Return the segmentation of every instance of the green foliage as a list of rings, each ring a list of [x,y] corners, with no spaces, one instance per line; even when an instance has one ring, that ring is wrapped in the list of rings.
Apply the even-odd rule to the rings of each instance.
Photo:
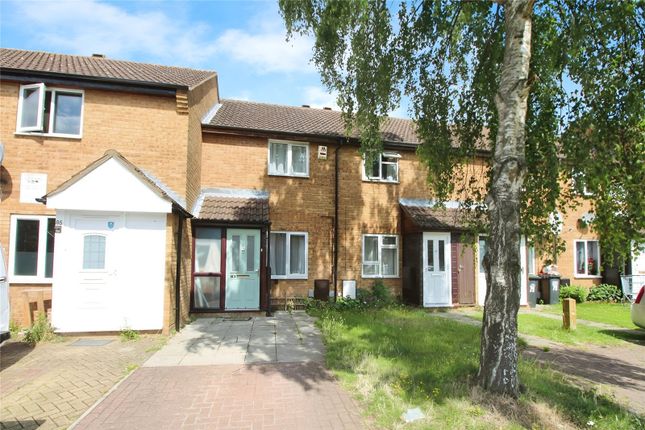
[[[305,309],[311,313],[318,314],[326,310],[333,311],[362,311],[370,309],[393,308],[401,306],[390,290],[381,280],[377,280],[370,289],[357,289],[356,299],[352,299],[348,297],[344,298],[340,297],[335,301],[322,301],[311,299],[305,300]]]
[[[11,337],[14,338],[21,332],[21,327],[16,321],[12,320],[10,320],[9,327]]]
[[[54,330],[46,316],[43,312],[39,312],[35,321],[32,326],[24,331],[23,341],[28,343],[33,344],[55,340],[56,336]]]
[[[402,94],[408,98],[422,144],[417,152],[428,167],[428,182],[436,199],[445,200],[457,194],[466,207],[478,209],[470,212],[473,229],[484,230],[488,189],[477,187],[477,181],[484,172],[467,167],[482,148],[495,149],[498,126],[496,98],[504,61],[506,3],[500,2],[438,0],[430,2],[408,2],[392,3],[375,0],[279,0],[280,8],[289,33],[307,34],[315,38],[313,59],[327,88],[338,92],[338,103],[344,114],[348,130],[357,128],[361,138],[361,150],[369,159],[384,148],[379,130],[387,114],[398,106]],[[590,200],[595,217],[590,227],[601,236],[604,253],[624,259],[633,240],[637,243],[645,240],[645,195],[641,190],[645,178],[645,10],[641,1],[573,0],[569,1],[547,0],[534,3],[532,13],[531,67],[528,85],[529,96],[521,168],[526,170],[521,203],[522,228],[530,242],[560,251],[563,244],[547,220],[550,213]],[[583,187],[592,192],[591,196],[582,194]]]
[[[561,301],[568,298],[575,299],[576,303],[581,303],[586,302],[589,291],[587,288],[579,286],[562,286],[560,289],[559,297]]]
[[[136,341],[140,338],[140,334],[135,330],[132,329],[128,327],[123,327],[125,328],[121,329],[119,335],[122,342],[132,341]]]
[[[617,286],[608,284],[599,284],[601,285],[594,286],[590,289],[588,297],[588,301],[594,301],[613,302],[620,301],[623,296],[622,292]]]

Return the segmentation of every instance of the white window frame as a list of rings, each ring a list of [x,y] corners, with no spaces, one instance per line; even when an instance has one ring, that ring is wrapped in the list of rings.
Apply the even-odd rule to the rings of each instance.
[[[527,274],[530,275],[537,275],[537,266],[536,261],[535,246],[533,245],[527,245]]]
[[[46,256],[47,236],[47,223],[49,219],[55,219],[55,216],[41,215],[12,215],[10,221],[10,237],[9,266],[8,271],[10,283],[50,284],[53,282],[53,277],[49,278],[45,277]],[[37,267],[37,276],[14,275],[15,265],[15,254],[17,227],[17,220],[39,220],[38,256]]]
[[[362,237],[361,262],[361,274],[362,278],[399,278],[399,236],[391,234],[363,234]],[[370,261],[370,263],[378,263],[378,274],[374,275],[365,274],[364,268],[365,264],[365,242],[368,237],[378,237],[378,261]],[[382,275],[382,249],[396,249],[395,268],[395,275]],[[383,245],[383,239],[386,238],[395,238],[395,245]]]
[[[574,278],[589,278],[594,279],[602,277],[601,272],[601,252],[599,240],[595,239],[584,239],[580,240],[574,240],[573,252],[574,256],[574,263],[573,272]],[[592,275],[588,274],[588,254],[587,256],[588,249],[587,244],[590,242],[596,242],[598,249],[598,259],[597,263],[598,269],[598,275]],[[585,267],[585,271],[584,275],[577,272],[578,262],[577,243],[584,243],[585,257],[584,265]]]
[[[57,137],[77,138],[81,138],[83,134],[84,112],[84,90],[53,87],[48,87],[41,83],[35,84],[21,85],[20,88],[16,127],[16,134],[21,135],[37,135]],[[44,122],[44,110],[45,96],[47,92],[51,92],[49,119],[49,124],[50,130],[53,130],[56,107],[56,94],[60,93],[81,94],[81,105],[79,134],[55,133],[51,131],[43,132]],[[39,88],[40,92],[39,97],[39,108],[36,127],[21,127],[21,123],[23,111],[23,99],[24,89]]]
[[[297,279],[304,280],[308,279],[308,232],[284,231],[271,231],[270,234],[286,234],[286,247],[285,270],[285,275],[273,275],[274,267],[271,268],[271,279]],[[305,274],[290,274],[290,257],[291,253],[290,244],[290,239],[292,235],[300,236],[304,236],[305,240],[305,253],[304,257],[305,261]],[[273,253],[273,248],[269,251]],[[268,243],[272,243],[270,239]]]
[[[283,140],[270,139],[268,142],[268,164],[267,171],[270,176],[277,176],[300,177],[309,178],[309,161],[310,155],[308,142],[302,142]],[[287,172],[284,173],[272,171],[271,166],[271,144],[282,144],[287,145],[287,161],[286,159]],[[303,147],[306,151],[306,173],[297,173],[293,171],[292,154],[292,149],[294,146]]]
[[[375,182],[394,183],[399,183],[399,177],[400,173],[399,168],[399,161],[402,157],[399,153],[389,152],[384,152],[379,155],[379,176],[368,176],[366,169],[365,159],[363,156],[362,165],[362,175],[363,181]],[[390,180],[382,178],[383,174],[383,165],[396,165],[396,179]],[[384,158],[395,158],[397,162],[384,161]]]

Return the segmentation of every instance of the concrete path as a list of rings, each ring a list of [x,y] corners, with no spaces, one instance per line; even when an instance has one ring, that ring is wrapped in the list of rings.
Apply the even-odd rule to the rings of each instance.
[[[264,430],[279,429],[362,429],[363,425],[357,406],[322,363],[324,349],[313,320],[303,312],[277,313],[276,318],[255,318],[245,321],[214,319],[197,320],[184,329],[142,367],[133,373],[75,424],[75,429],[260,429]]]
[[[145,363],[145,367],[233,364],[267,363],[286,362],[322,362],[324,358],[324,347],[313,320],[304,313],[278,313],[272,318],[250,318],[241,320],[220,318],[202,318],[185,327],[180,333],[172,338],[166,346]]]
[[[82,344],[78,343],[78,338],[61,338],[59,342],[39,344],[35,347],[25,343],[8,341],[0,345],[0,429],[65,429],[70,425],[134,367],[140,366],[166,339],[160,336],[143,336],[137,341],[122,342],[118,337],[101,336],[90,338],[81,338]]]
[[[645,346],[626,342],[624,346],[600,346],[588,344],[583,346],[573,346],[565,345],[539,337],[521,334],[530,346],[522,351],[523,357],[552,365],[556,369],[570,375],[580,378],[582,383],[588,386],[598,386],[606,388],[615,395],[618,401],[634,412],[645,415]],[[450,319],[475,326],[481,326],[481,321],[468,317],[460,312],[447,312],[445,313],[433,313],[432,315]]]

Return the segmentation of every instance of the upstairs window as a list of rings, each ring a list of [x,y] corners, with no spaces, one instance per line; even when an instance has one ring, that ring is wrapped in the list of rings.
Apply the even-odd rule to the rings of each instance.
[[[269,164],[268,171],[269,175],[293,176],[302,177],[308,177],[309,173],[309,145],[304,143],[285,141],[269,140]]]
[[[77,90],[47,88],[43,83],[24,85],[20,87],[17,124],[16,131],[22,133],[39,133],[51,135],[79,137],[82,132],[82,115],[84,92]]]
[[[398,153],[385,152],[376,157],[375,161],[369,165],[363,160],[363,180],[371,181],[390,182],[396,183],[399,179],[399,169],[398,162],[401,157]]]

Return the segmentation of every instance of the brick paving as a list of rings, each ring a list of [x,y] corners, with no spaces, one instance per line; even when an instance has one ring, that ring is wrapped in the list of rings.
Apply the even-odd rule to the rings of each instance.
[[[257,318],[247,321],[235,321],[219,319],[198,320],[183,330],[141,368],[132,374],[75,425],[73,429],[219,429],[223,430],[362,429],[363,425],[357,406],[322,363],[323,349],[319,334],[310,317],[303,313],[278,313],[275,318]]]
[[[62,338],[61,342],[39,344],[35,348],[21,342],[9,341],[0,346],[0,429],[35,429],[44,430],[68,427],[116,383],[124,377],[128,366],[141,365],[166,338],[159,336],[143,336],[137,341],[123,342],[117,337],[103,337],[99,339],[112,340],[108,344],[100,346],[71,346],[78,338]]]
[[[361,429],[361,422],[354,403],[321,363],[305,363],[241,364],[200,366],[148,367],[139,369],[127,379],[76,426],[74,430],[89,429],[236,429],[288,430],[293,429]]]

